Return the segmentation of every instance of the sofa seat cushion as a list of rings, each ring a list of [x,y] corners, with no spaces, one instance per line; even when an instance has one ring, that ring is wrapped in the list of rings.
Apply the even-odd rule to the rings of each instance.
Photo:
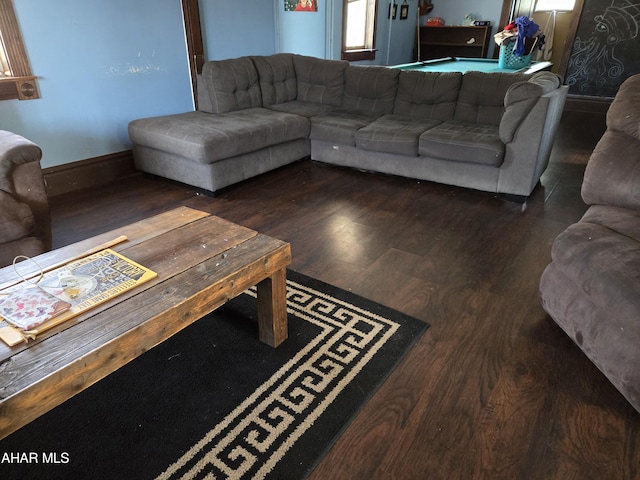
[[[640,371],[637,367],[640,363],[640,324],[637,320],[638,314],[629,322],[629,318],[621,318],[615,308],[611,308],[614,304],[603,306],[596,305],[573,280],[567,277],[563,269],[552,262],[545,270],[541,278],[540,289],[543,307],[556,322],[639,412],[640,410]]]
[[[316,140],[331,142],[335,144],[355,146],[355,135],[357,131],[366,126],[375,120],[377,116],[361,114],[340,109],[336,109],[326,114],[312,117],[310,138]]]
[[[323,115],[335,109],[335,107],[329,105],[295,100],[271,105],[267,108],[274,110],[303,116],[308,118],[314,116]]]
[[[429,129],[441,123],[439,120],[430,120],[426,119],[422,120],[406,116],[389,114],[383,116],[366,126],[357,131],[355,135],[356,146],[360,149],[381,152],[414,156],[418,156],[418,144],[420,135]]]
[[[580,221],[600,225],[620,234],[630,238],[640,243],[640,211],[608,205],[593,205],[587,211]]]
[[[262,149],[274,145],[308,137],[310,128],[310,120],[301,116],[260,108],[255,108],[216,115],[197,111],[180,114],[136,120],[129,124],[129,134],[133,143],[182,156],[201,163],[209,163]]]
[[[451,121],[442,123],[424,132],[419,138],[419,154],[425,156],[447,160],[475,163],[498,167],[502,164],[505,153],[505,145],[500,141],[498,126],[478,124],[458,121]]]
[[[605,226],[583,221],[570,226],[556,238],[552,247],[552,261],[580,290],[595,305],[609,312],[611,317],[622,319],[640,329],[640,321],[638,317],[640,310],[640,244],[637,240],[617,232]]]

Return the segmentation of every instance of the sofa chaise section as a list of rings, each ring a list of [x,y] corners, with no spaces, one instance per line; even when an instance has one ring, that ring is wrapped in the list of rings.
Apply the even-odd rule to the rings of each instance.
[[[135,120],[129,124],[129,134],[132,141],[135,163],[139,170],[192,185],[212,192],[292,162],[309,155],[309,140],[310,123],[307,117],[263,108],[262,92],[253,60],[247,57],[237,59],[207,62],[200,77],[199,111]]]

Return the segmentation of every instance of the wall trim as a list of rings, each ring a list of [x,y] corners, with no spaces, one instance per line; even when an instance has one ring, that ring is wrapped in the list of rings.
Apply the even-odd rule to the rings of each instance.
[[[599,113],[606,114],[607,111],[613,100],[613,98],[583,96],[571,94],[567,96],[564,109],[570,111],[574,111],[592,113]]]
[[[52,167],[43,168],[43,175],[48,196],[52,197],[80,190],[99,186],[137,173],[134,165],[133,154],[131,150],[101,156]]]

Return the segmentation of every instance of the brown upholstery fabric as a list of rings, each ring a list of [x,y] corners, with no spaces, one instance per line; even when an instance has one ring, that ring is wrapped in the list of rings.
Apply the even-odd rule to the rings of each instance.
[[[0,266],[10,265],[16,255],[34,256],[51,249],[51,225],[48,200],[40,166],[42,151],[37,145],[21,136],[5,131],[0,131]]]
[[[607,117],[607,130],[597,145],[588,163],[582,187],[582,198],[591,206],[579,222],[570,226],[555,239],[551,252],[553,261],[545,270],[540,281],[542,305],[557,324],[562,328],[635,408],[640,412],[640,297],[640,138],[638,134],[638,121],[640,117],[640,74],[623,83],[610,108]]]

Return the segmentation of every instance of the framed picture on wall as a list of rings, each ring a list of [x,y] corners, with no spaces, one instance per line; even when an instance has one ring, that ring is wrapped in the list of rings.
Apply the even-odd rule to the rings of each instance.
[[[408,17],[409,12],[409,8],[408,3],[407,5],[406,2],[402,5],[401,4],[400,15],[400,20],[406,20]]]
[[[389,9],[388,18],[395,20],[397,15],[397,4],[393,3],[394,4],[389,4]]]
[[[316,12],[318,11],[317,0],[284,0],[284,11],[295,11]]]

